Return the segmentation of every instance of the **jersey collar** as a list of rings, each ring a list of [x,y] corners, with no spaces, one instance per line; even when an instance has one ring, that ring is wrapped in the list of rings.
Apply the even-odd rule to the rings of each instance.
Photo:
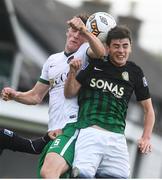
[[[72,52],[68,53],[64,51],[64,55],[67,57],[68,57],[74,53],[76,52]]]

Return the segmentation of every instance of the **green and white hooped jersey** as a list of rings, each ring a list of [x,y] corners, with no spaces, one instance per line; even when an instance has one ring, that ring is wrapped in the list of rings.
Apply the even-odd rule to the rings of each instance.
[[[137,101],[142,101],[150,98],[150,95],[147,81],[141,68],[133,62],[129,61],[122,67],[115,67],[108,57],[105,60],[105,61],[93,60],[85,69],[81,70],[76,79],[81,83],[82,87],[79,92],[78,100],[80,108],[79,111],[78,120],[75,126],[77,128],[84,128],[89,127],[93,125],[97,125],[107,130],[112,132],[124,134],[126,123],[125,121],[127,112],[128,104],[133,92],[135,94]]]
[[[67,75],[69,71],[69,63],[71,59],[75,58],[79,58],[83,61],[82,66],[85,66],[88,62],[87,57],[88,59],[86,52],[89,46],[89,44],[88,43],[84,43],[79,49],[78,51],[72,54],[68,55],[63,52],[57,53],[50,56],[45,63],[43,67],[41,75],[39,81],[43,83],[48,84],[50,85],[49,94],[50,98],[49,99],[49,116],[48,131],[62,128],[68,123],[74,122],[77,120],[78,108],[77,98],[75,97],[71,99],[66,99],[64,96],[64,86]]]

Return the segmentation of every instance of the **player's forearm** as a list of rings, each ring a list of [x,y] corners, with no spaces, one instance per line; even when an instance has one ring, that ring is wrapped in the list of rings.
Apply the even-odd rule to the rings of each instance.
[[[24,92],[18,92],[20,91],[16,92],[16,94],[13,98],[13,100],[17,101],[17,102],[29,105],[34,105],[39,103],[43,100],[42,99],[41,100],[37,94],[34,94],[34,91],[33,93],[31,89],[30,91]]]
[[[88,51],[89,56],[92,58],[96,58],[103,59],[103,56],[104,58],[106,52],[105,51],[104,45],[102,43],[96,36],[91,33],[87,31],[86,30],[84,34],[86,38],[90,45],[90,49]]]
[[[155,115],[153,109],[150,109],[149,111],[145,113],[144,128],[142,136],[144,138],[150,139],[151,137],[151,136],[153,129],[155,121]]]
[[[76,74],[75,72],[71,72],[71,70],[68,74],[68,77],[65,83],[64,90],[64,94],[66,98],[70,98],[76,96],[79,90],[80,86],[78,82],[76,81],[75,76],[76,78]]]

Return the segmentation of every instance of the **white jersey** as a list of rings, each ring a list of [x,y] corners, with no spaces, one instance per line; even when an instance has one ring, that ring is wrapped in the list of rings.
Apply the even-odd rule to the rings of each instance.
[[[40,81],[45,83],[49,83],[50,84],[49,95],[49,116],[48,131],[57,129],[61,129],[68,123],[75,122],[77,119],[78,112],[78,108],[77,97],[74,97],[70,99],[66,99],[64,95],[64,88],[65,80],[67,79],[67,75],[69,71],[69,61],[74,58],[80,58],[82,61],[82,66],[85,66],[87,62],[88,63],[87,59],[87,55],[86,52],[89,46],[88,43],[84,43],[79,49],[78,51],[68,56],[63,52],[57,53],[53,55],[50,56],[45,63],[43,67],[41,76],[40,77]]]

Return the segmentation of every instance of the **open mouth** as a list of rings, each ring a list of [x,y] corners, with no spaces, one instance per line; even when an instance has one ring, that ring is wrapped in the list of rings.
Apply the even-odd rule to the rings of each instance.
[[[118,55],[116,56],[118,60],[124,60],[125,58],[125,56],[123,55]]]

